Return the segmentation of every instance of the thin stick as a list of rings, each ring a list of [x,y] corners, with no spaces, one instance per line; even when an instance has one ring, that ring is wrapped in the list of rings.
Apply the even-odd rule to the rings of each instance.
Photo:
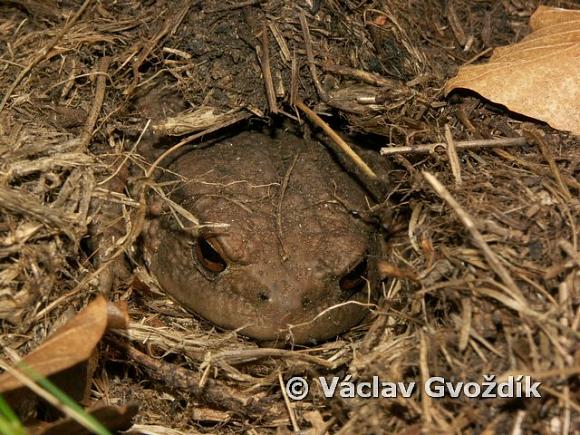
[[[558,391],[552,388],[545,385],[542,385],[541,389],[551,395],[561,400],[565,405],[569,405],[572,408],[578,413],[580,413],[580,405],[575,402],[571,400],[569,396],[561,393]],[[569,433],[567,432],[561,432],[564,433]]]
[[[97,73],[95,97],[89,114],[86,119],[79,147],[82,151],[88,147],[93,131],[95,125],[101,110],[104,99],[106,87],[106,80],[108,76],[107,72],[111,61],[111,57],[105,56],[100,59],[97,68]]]
[[[278,372],[278,377],[281,389],[285,404],[287,408],[292,425],[295,433],[300,432],[300,428],[298,425],[295,414],[288,397],[286,390],[285,384],[282,377],[282,372]]]
[[[576,263],[576,265],[580,267],[580,253],[576,252],[576,250],[574,247],[568,240],[560,239],[558,242],[558,246],[570,257],[572,261]]]
[[[246,404],[243,397],[235,397],[230,391],[211,379],[208,379],[202,389],[200,385],[201,376],[198,373],[152,357],[142,352],[131,346],[126,348],[127,355],[131,360],[144,367],[153,379],[163,382],[170,387],[185,390],[196,398],[202,401],[227,410],[246,415],[257,410],[250,407]]]
[[[332,128],[313,111],[304,104],[301,100],[297,100],[295,104],[311,121],[322,129],[340,148],[356,165],[357,167],[361,169],[364,174],[372,179],[376,179],[377,177],[370,167],[363,161],[359,155],[355,153],[352,149]]]
[[[454,140],[450,129],[449,124],[445,124],[445,137],[447,144],[447,153],[452,172],[455,179],[455,184],[458,188],[462,183],[461,174],[461,167],[457,153],[456,144]]]
[[[268,28],[264,22],[262,29],[262,52],[260,57],[263,76],[265,84],[267,98],[270,112],[274,114],[278,113],[278,108],[274,88],[270,63],[269,46],[269,41]]]
[[[471,299],[467,297],[461,298],[462,308],[462,315],[460,333],[458,344],[459,350],[463,352],[467,347],[468,344],[472,321],[472,306]]]
[[[312,47],[311,37],[310,36],[308,24],[303,10],[300,15],[300,22],[302,29],[305,46],[306,50],[308,65],[311,73],[312,79],[314,83],[320,98],[322,101],[327,102],[329,99],[327,95],[318,78],[318,75],[316,69]]]
[[[321,65],[324,71],[339,75],[355,78],[359,80],[377,87],[396,88],[402,88],[409,89],[404,84],[396,80],[386,78],[380,75],[346,66],[328,63],[325,63]]]
[[[295,51],[292,56],[291,69],[291,76],[290,99],[290,104],[294,106],[296,105],[296,100],[298,100],[298,94],[299,72],[298,62]]]
[[[527,144],[528,140],[524,137],[519,137],[517,138],[509,138],[489,139],[460,141],[456,141],[455,145],[457,149],[474,149],[483,147],[490,148],[513,146],[522,146]],[[412,146],[388,147],[383,147],[379,150],[381,155],[403,154],[430,154],[435,152],[436,148],[446,148],[447,144],[443,142],[435,143]]]
[[[419,333],[419,363],[421,380],[423,385],[424,385],[430,377],[428,362],[428,349],[424,331],[420,330]],[[423,412],[422,419],[424,427],[430,425],[432,421],[431,408],[431,397],[426,394],[421,394],[422,399],[421,403]]]
[[[0,104],[0,113],[1,113],[15,89],[25,76],[39,63],[45,58],[50,51],[70,29],[83,13],[91,2],[91,0],[85,0],[85,1],[78,11],[47,46],[40,49],[37,55],[30,63],[16,78],[9,87]]]
[[[482,252],[489,266],[501,279],[505,285],[512,293],[510,296],[514,297],[520,304],[527,308],[527,304],[520,290],[507,270],[479,232],[475,223],[471,217],[459,204],[442,184],[438,181],[436,177],[427,171],[423,171],[422,175],[429,183],[435,191],[452,209],[459,218],[470,234],[475,244]]]
[[[280,52],[284,61],[287,62],[291,60],[291,56],[290,51],[286,42],[283,35],[275,23],[271,22],[268,25],[280,49]]]

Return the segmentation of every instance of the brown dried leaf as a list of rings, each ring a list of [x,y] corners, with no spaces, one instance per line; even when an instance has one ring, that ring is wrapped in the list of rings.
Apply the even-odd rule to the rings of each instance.
[[[114,327],[127,327],[127,317],[126,306],[118,306],[105,300],[101,295],[90,304],[61,328],[43,344],[23,358],[23,362],[41,376],[48,377],[63,391],[76,400],[82,400],[87,390],[92,373],[91,358],[97,345],[107,328]],[[28,392],[20,381],[8,373],[2,373],[0,377],[0,394],[7,394],[8,402],[17,407],[22,402],[30,399]]]
[[[88,410],[88,413],[101,423],[103,426],[112,431],[128,430],[131,426],[133,417],[138,413],[138,408],[136,404],[128,404],[130,405],[119,407],[120,406],[101,405],[92,409]],[[45,423],[28,428],[30,435],[78,435],[91,434],[88,430],[71,418],[65,418],[51,423]]]
[[[496,103],[502,104],[512,111],[547,122],[554,128],[570,131],[580,135],[580,11],[540,6],[532,16],[529,22],[533,32],[518,43],[496,49],[488,64],[461,67],[456,77],[449,80],[444,89],[446,95],[454,89],[463,88],[471,90]]]

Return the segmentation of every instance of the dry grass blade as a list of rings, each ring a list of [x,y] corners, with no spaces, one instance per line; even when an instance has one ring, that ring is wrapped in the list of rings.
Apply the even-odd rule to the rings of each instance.
[[[314,83],[316,87],[319,97],[324,101],[328,101],[328,96],[326,92],[322,86],[319,80],[316,68],[312,46],[312,42],[311,38],[308,24],[304,12],[301,12],[300,17],[300,23],[302,30],[303,36],[307,57],[309,69]]]
[[[81,143],[80,148],[83,152],[89,144],[94,128],[102,106],[105,95],[107,75],[108,68],[111,61],[111,57],[105,56],[99,60],[96,73],[97,73],[95,97],[90,111],[85,123],[84,129],[81,138]]]
[[[30,195],[22,191],[17,190],[4,187],[0,187],[0,208],[8,212],[21,214],[41,222],[50,227],[55,227],[59,229],[72,240],[76,239],[73,225],[76,221],[75,217],[64,213],[60,210],[51,209]]]
[[[448,123],[445,126],[445,136],[447,144],[447,153],[452,171],[453,175],[455,179],[455,186],[457,187],[461,186],[462,182],[461,177],[461,167],[457,152],[456,145],[454,140]]]
[[[423,172],[422,174],[436,192],[452,209],[463,224],[470,234],[474,243],[482,252],[491,269],[498,274],[506,286],[510,291],[510,297],[514,298],[521,306],[527,308],[527,304],[524,297],[509,273],[486,242],[481,233],[478,231],[477,226],[473,220],[463,209],[444,186],[431,174],[427,172]]]
[[[568,188],[563,181],[562,177],[554,158],[551,153],[548,146],[538,130],[534,128],[530,128],[526,130],[527,135],[528,133],[538,145],[542,154],[547,161],[555,179],[559,186],[561,190],[563,196],[565,200],[570,201],[572,197]]]
[[[282,373],[279,373],[278,376],[279,383],[289,416],[294,432],[300,432],[300,428],[298,425],[294,409],[288,397],[286,390],[286,386],[282,377]]]
[[[377,177],[373,170],[367,165],[337,133],[313,111],[305,105],[301,100],[296,101],[296,105],[313,123],[322,128],[324,132],[328,135],[365,175],[375,180]]]
[[[270,62],[270,58],[269,37],[268,28],[264,22],[262,29],[262,39],[261,54],[259,51],[258,53],[261,63],[265,86],[270,112],[274,114],[278,113],[278,109],[272,76],[272,72]]]
[[[62,38],[72,27],[82,15],[91,2],[91,0],[86,0],[84,2],[76,13],[66,24],[63,28],[51,42],[47,46],[43,47],[27,66],[22,70],[9,87],[0,103],[0,114],[2,112],[15,89],[22,80],[32,69],[42,61],[52,48],[56,46]]]

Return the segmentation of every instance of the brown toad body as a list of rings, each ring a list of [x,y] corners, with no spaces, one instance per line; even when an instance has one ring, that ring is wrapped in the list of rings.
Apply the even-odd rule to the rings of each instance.
[[[293,135],[283,133],[274,138],[261,133],[247,132],[204,148],[195,150],[178,158],[168,169],[184,180],[167,196],[205,224],[198,234],[186,228],[192,225],[167,211],[149,223],[145,238],[145,257],[151,271],[165,291],[185,307],[218,325],[264,341],[303,343],[326,339],[349,329],[361,321],[368,310],[363,305],[369,301],[369,288],[364,278],[371,228],[353,215],[353,211],[366,208],[364,191],[334,160],[319,143],[307,143]]]

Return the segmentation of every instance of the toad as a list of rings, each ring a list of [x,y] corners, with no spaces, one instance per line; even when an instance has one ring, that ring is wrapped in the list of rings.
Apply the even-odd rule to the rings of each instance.
[[[226,329],[235,329],[244,335],[270,342],[312,343],[335,336],[359,323],[368,312],[367,304],[371,302],[369,282],[366,278],[371,228],[357,216],[356,211],[366,209],[365,192],[358,183],[345,172],[321,144],[308,142],[288,133],[279,133],[276,137],[256,132],[244,132],[233,137],[190,152],[177,158],[167,169],[181,180],[170,187],[169,199],[199,219],[201,225],[197,228],[167,207],[150,221],[145,232],[144,252],[146,263],[164,291],[189,310]]]

